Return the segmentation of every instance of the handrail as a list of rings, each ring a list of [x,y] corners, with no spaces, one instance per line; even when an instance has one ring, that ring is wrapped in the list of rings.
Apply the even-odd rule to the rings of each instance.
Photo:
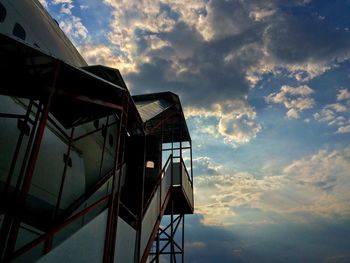
[[[148,199],[144,208],[143,214],[145,214],[158,188],[162,181],[162,176],[165,172],[169,164],[171,159],[173,158],[172,155],[173,154],[170,154],[165,164],[161,170],[159,174],[158,180],[152,192],[151,193],[150,197]]]
[[[20,248],[12,254],[11,259],[12,260],[22,255],[27,252],[33,248],[37,245],[46,240],[52,240],[52,239],[56,233],[57,233],[63,229],[68,225],[72,223],[97,207],[110,199],[111,195],[111,194],[108,195],[100,199],[91,205],[81,211],[77,214],[71,217],[70,218],[54,227],[49,231],[27,244]]]
[[[193,189],[193,185],[188,172],[184,160],[180,155],[175,157],[171,154],[160,172],[158,180],[146,204],[145,208],[143,212],[143,216],[142,220],[148,216],[149,216],[149,209],[154,207],[154,205],[160,205],[159,209],[155,212],[160,214],[152,214],[154,210],[150,210],[151,216],[147,218],[154,218],[149,221],[146,221],[148,226],[144,236],[147,240],[141,244],[143,244],[141,252],[141,260],[140,262],[144,263],[147,259],[147,255],[146,251],[149,251],[151,245],[154,239],[155,234],[159,226],[161,219],[164,214],[167,207],[168,203],[171,198],[174,185],[173,172],[173,163],[174,159],[179,159],[180,161],[176,163],[179,164],[179,173],[187,173],[187,183],[184,183]],[[163,189],[163,180],[169,180],[171,175],[171,180],[169,189],[167,187]],[[192,207],[192,202],[186,193],[185,196],[188,202]],[[167,173],[169,168],[171,169],[171,174]],[[183,178],[180,182],[183,187]],[[159,204],[154,203],[154,201],[158,203],[159,201]],[[168,167],[170,163],[171,167]],[[157,199],[154,198],[157,196]],[[156,217],[153,215],[157,215]]]

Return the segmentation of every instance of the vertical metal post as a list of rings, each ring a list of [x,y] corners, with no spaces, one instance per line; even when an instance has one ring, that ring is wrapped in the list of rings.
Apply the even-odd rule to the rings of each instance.
[[[159,263],[160,255],[160,235],[159,230],[157,234],[156,247],[156,263]]]
[[[128,97],[124,99],[126,100],[125,114],[125,129],[123,132],[123,140],[121,160],[121,166],[120,175],[118,179],[118,188],[116,199],[117,197],[117,199],[114,205],[116,206],[114,209],[114,222],[112,231],[111,248],[111,254],[110,259],[112,263],[114,259],[114,258],[116,239],[118,223],[119,212],[120,208],[120,202],[122,187],[122,179],[124,175],[123,172],[123,166],[125,154],[125,148],[127,132],[128,118],[128,113],[129,101]]]
[[[30,134],[25,153],[20,170],[18,178],[16,184],[15,192],[16,194],[16,198],[18,198],[18,193],[22,183],[22,181],[26,167],[27,161],[30,154],[31,146],[35,136],[38,123],[41,111],[42,105],[43,107],[42,103],[39,103],[38,107],[37,105],[37,110],[33,124],[33,126]]]
[[[19,154],[20,148],[21,148],[23,139],[25,134],[24,129],[22,129],[18,138],[17,142],[13,156],[10,167],[6,182],[4,187],[3,196],[3,200],[6,200],[7,198],[8,190],[10,186],[12,178]],[[32,108],[33,102],[34,101],[30,100],[25,116],[24,121],[25,126],[28,122],[30,113]]]
[[[192,157],[193,159],[192,150],[192,140],[190,140],[190,158],[191,172],[191,182],[193,188],[193,164]]]
[[[66,154],[67,158],[65,161],[60,187],[56,204],[55,210],[53,216],[54,220],[55,219],[58,214],[62,197],[64,185],[68,167],[68,159],[70,158],[70,154],[72,145],[72,142],[74,134],[74,128],[72,128],[68,144],[67,152]]]
[[[145,185],[146,165],[146,152],[147,144],[146,135],[144,135],[144,142],[143,149],[144,147],[143,158],[143,173],[142,178],[141,197],[141,207],[139,212],[138,225],[139,223],[138,232],[139,230],[138,235],[137,249],[137,253],[136,258],[139,260],[142,256],[140,249],[141,251],[141,240],[142,226],[142,222],[144,210],[144,189]]]
[[[174,231],[173,233],[174,229],[173,225],[174,215],[174,203],[172,198],[171,203],[171,231],[170,229],[171,233],[170,235],[171,239],[170,241],[171,241],[170,245],[171,245],[170,249],[171,253],[171,258],[170,262],[173,263],[174,263],[174,241],[173,243],[174,235]]]
[[[185,230],[184,232],[185,224],[185,215],[182,215],[182,263],[184,263],[184,251],[185,247],[184,244],[184,240]]]
[[[102,152],[101,157],[100,168],[99,173],[99,177],[101,177],[102,170],[103,166],[104,156],[106,144],[107,136],[108,132],[107,131],[108,131],[109,117],[108,115],[107,117],[106,124],[105,129],[106,129],[106,133],[104,137]],[[102,127],[102,133],[104,132]]]
[[[121,114],[117,146],[116,159],[114,167],[114,171],[111,198],[109,203],[109,207],[107,223],[106,230],[106,235],[104,251],[104,257],[103,262],[114,262],[114,251],[116,239],[117,228],[119,212],[120,200],[121,190],[121,186],[123,174],[123,164],[125,148],[128,112],[128,102],[126,96],[123,99],[123,110]],[[118,166],[120,162],[120,171],[118,179],[118,190],[116,185],[117,181],[116,174]],[[120,147],[123,142],[123,145],[120,152]],[[123,122],[125,118],[125,123]]]
[[[116,145],[116,150],[114,164],[113,176],[112,183],[112,191],[108,207],[108,215],[106,229],[105,241],[104,250],[104,255],[103,262],[107,263],[111,261],[109,256],[110,250],[110,246],[111,232],[113,221],[113,213],[114,203],[116,191],[117,173],[119,162],[120,147],[121,141],[122,131],[124,116],[124,111],[122,111],[119,123],[118,135],[117,133],[118,139]],[[121,177],[121,173],[122,167],[121,165],[120,168],[119,177]]]

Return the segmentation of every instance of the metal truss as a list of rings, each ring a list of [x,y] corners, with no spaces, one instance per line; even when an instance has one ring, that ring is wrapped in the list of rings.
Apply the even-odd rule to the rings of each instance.
[[[156,238],[155,238],[152,250],[149,254],[149,263],[157,263],[166,261],[167,262],[174,263],[179,262],[184,263],[184,231],[185,215],[181,214],[176,216],[172,215],[168,216],[170,220],[169,224],[165,227],[159,227],[159,229]]]

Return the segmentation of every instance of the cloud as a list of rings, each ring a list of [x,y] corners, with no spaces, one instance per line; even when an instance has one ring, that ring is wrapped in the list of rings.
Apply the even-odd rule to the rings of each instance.
[[[337,101],[340,101],[350,99],[350,93],[346,88],[344,89],[339,90],[339,93],[337,95]]]
[[[84,45],[79,46],[79,51],[84,55],[84,59],[90,63],[91,64],[96,65],[96,64],[108,66],[113,68],[117,68],[122,71],[127,70],[128,70],[128,63],[125,63],[125,60],[121,57],[116,57],[114,52],[117,52],[111,47],[103,45],[98,45],[86,44]]]
[[[214,163],[212,161],[209,157],[205,156],[200,156],[202,157],[193,158],[193,168],[196,172],[197,175],[216,175],[221,168],[222,170],[222,166]]]
[[[75,16],[71,16],[69,19],[61,20],[59,24],[62,30],[72,39],[78,42],[79,43],[84,40],[88,38],[88,31],[86,27],[82,24],[81,18]]]
[[[348,94],[347,89],[340,89],[336,97],[336,101],[341,101],[342,103],[337,102],[335,103],[325,105],[320,111],[313,114],[314,120],[321,122],[326,122],[330,126],[338,126],[336,134],[342,134],[350,132],[350,113],[348,108],[349,102]],[[343,104],[345,101],[346,105]]]
[[[55,5],[59,5],[61,6],[61,10],[59,11],[63,14],[70,15],[72,14],[72,11],[71,11],[73,7],[74,7],[73,2],[72,0],[52,0],[52,4]]]
[[[202,118],[202,124],[200,125],[203,131],[214,136],[223,138],[224,142],[235,146],[247,143],[258,135],[257,134],[261,131],[262,127],[255,119],[256,117],[256,113],[254,109],[248,105],[248,103],[241,100],[234,100],[230,101],[229,100],[222,102],[213,104],[210,108],[196,107],[185,107],[185,116],[188,118]]]
[[[347,57],[349,40],[345,35],[335,31],[311,19],[304,17],[296,17],[283,12],[280,6],[293,4],[282,1],[252,1],[248,2],[238,1],[227,1],[223,2],[211,1],[175,1],[153,1],[151,5],[146,1],[142,2],[136,1],[118,2],[106,0],[104,2],[113,8],[113,18],[110,24],[112,30],[109,35],[110,42],[118,47],[120,53],[130,64],[128,68],[133,69],[133,73],[129,77],[129,82],[133,86],[139,86],[141,79],[146,79],[146,84],[142,88],[158,90],[158,86],[166,85],[173,89],[187,86],[186,91],[196,91],[199,84],[204,89],[203,84],[213,87],[217,76],[223,84],[219,89],[225,94],[230,91],[229,97],[239,95],[243,96],[248,94],[250,86],[255,85],[264,74],[272,73],[278,75],[287,70],[286,74],[300,81],[304,81],[321,74],[334,65],[336,60],[343,60]],[[195,92],[186,96],[193,102],[198,102],[198,98],[202,99],[207,97]],[[305,5],[305,1],[295,1],[296,6]],[[230,72],[230,78],[219,72]],[[296,111],[291,111],[290,116],[296,116]],[[185,94],[184,90],[179,89],[178,93]],[[316,28],[316,32],[305,29]],[[155,83],[148,83],[149,79],[153,79]],[[158,67],[168,67],[167,71]],[[334,41],[330,41],[330,36],[334,37]],[[301,48],[300,42],[306,42]],[[151,75],[156,71],[159,75]],[[300,41],[301,37],[307,41]],[[211,63],[216,67],[210,67]],[[209,79],[209,83],[204,82]]]
[[[313,108],[316,104],[310,87],[301,83],[322,74],[349,57],[349,35],[342,32],[336,32],[327,24],[327,20],[315,20],[311,17],[294,15],[303,9],[298,9],[302,1],[235,1],[133,1],[123,1],[105,0],[104,4],[109,7],[109,24],[102,29],[105,43],[89,42],[88,31],[82,20],[67,19],[63,28],[73,39],[80,38],[79,48],[85,58],[91,63],[103,64],[120,68],[133,94],[171,90],[179,94],[188,118],[201,121],[196,122],[196,129],[207,135],[236,147],[251,142],[263,130],[263,125],[259,121],[256,111],[247,101],[250,92],[265,75],[271,75],[275,77],[294,78],[298,84],[292,87],[288,86],[269,96],[269,103],[281,105],[286,108],[286,118],[300,118],[305,110]],[[339,134],[348,131],[347,117],[333,107],[328,109],[336,114],[328,123],[335,126]],[[288,14],[283,7],[288,4],[298,12]],[[226,207],[227,213],[238,214]],[[214,177],[218,174],[212,170]]]
[[[349,35],[334,30],[317,18],[294,15],[286,12],[284,7],[303,8],[308,4],[304,1],[243,1],[238,0],[226,1],[208,1],[204,0],[180,1],[159,0],[155,1],[124,1],[104,0],[103,5],[108,7],[108,15],[109,23],[100,30],[98,38],[83,24],[82,20],[74,15],[73,1],[69,0],[55,0],[56,4],[68,7],[73,16],[61,19],[61,27],[78,45],[84,57],[91,63],[100,62],[120,69],[133,94],[170,90],[180,95],[183,105],[200,111],[204,108],[212,109],[219,105],[223,108],[227,108],[227,101],[247,103],[247,96],[263,77],[269,74],[295,79],[300,83],[320,75],[326,71],[349,58]],[[219,116],[212,116],[215,122],[209,125],[208,134],[217,135],[228,143],[236,146],[248,142],[260,132],[262,127],[250,113],[237,116],[236,111]],[[288,109],[287,118],[299,118],[302,111],[312,108],[315,103],[310,95],[294,95],[286,92],[287,100],[282,103]],[[246,106],[242,111],[247,113]]]
[[[348,237],[350,232],[348,220],[326,220],[318,218],[313,218],[307,223],[301,223],[285,222],[277,224],[245,225],[244,224],[227,227],[202,225],[200,216],[195,215],[190,217],[186,217],[186,234],[185,249],[186,253],[185,257],[187,262],[192,263],[209,263],[216,262],[225,263],[238,262],[242,263],[255,262],[284,262],[288,263],[299,262],[341,262],[346,262],[349,258],[349,252],[350,244]]]
[[[195,188],[196,208],[197,212],[203,215],[203,223],[211,225],[256,224],[268,224],[275,223],[283,218],[297,222],[308,221],[308,216],[335,217],[345,217],[350,215],[348,204],[350,197],[348,190],[350,186],[350,148],[339,150],[320,150],[314,154],[292,162],[281,170],[280,174],[262,176],[258,178],[252,174],[245,172],[231,172],[220,167],[213,176],[200,175],[195,177]],[[248,209],[260,209],[254,216],[245,214]],[[267,212],[275,215],[266,217]]]
[[[275,14],[276,10],[272,9],[269,9],[257,8],[249,12],[249,17],[253,18],[256,21],[262,21],[271,16]]]
[[[53,0],[50,2],[50,6],[56,6],[60,8],[56,18],[59,22],[59,26],[75,45],[77,46],[81,44],[86,44],[90,41],[88,29],[86,27],[83,23],[81,18],[73,14],[74,4],[73,0]],[[45,8],[48,8],[48,2],[45,0],[41,1]]]
[[[350,133],[350,125],[346,125],[348,126],[343,126],[339,127],[337,131],[335,132],[341,134],[347,133]]]
[[[298,87],[294,87],[283,85],[279,92],[270,94],[264,99],[268,103],[279,104],[283,104],[286,109],[289,111],[286,113],[287,117],[291,119],[291,118],[298,119],[301,112],[307,109],[312,109],[315,104],[314,98],[310,98],[310,95],[314,92],[308,85],[303,85]]]

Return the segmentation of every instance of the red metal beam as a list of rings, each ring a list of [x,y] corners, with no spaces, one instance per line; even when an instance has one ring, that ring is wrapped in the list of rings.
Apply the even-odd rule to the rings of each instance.
[[[155,224],[146,247],[144,251],[143,250],[143,255],[140,261],[140,263],[145,263],[147,262],[148,252],[151,249],[152,243],[158,231],[162,216],[164,215],[165,210],[172,195],[172,188],[170,187],[163,204],[162,209],[160,212],[160,215],[157,220]]]
[[[10,259],[11,261],[27,252],[45,240],[52,238],[57,233],[63,229],[67,226],[83,216],[108,200],[112,196],[108,195],[107,195],[86,208],[84,209],[80,212],[54,227],[50,230],[36,239],[14,252]]]
[[[128,105],[125,101],[126,97],[123,97],[123,104],[119,126],[118,136],[118,140],[116,146],[116,151],[115,162],[114,166],[112,188],[111,199],[109,203],[108,209],[108,215],[107,220],[105,242],[104,249],[103,262],[113,262],[114,248],[113,244],[115,241],[116,230],[119,211],[122,175],[123,165],[125,140],[127,125],[127,109]],[[120,171],[118,179],[118,191],[117,188],[117,170],[116,170],[118,163],[121,163]],[[122,142],[123,144],[122,152],[120,154],[120,149]],[[126,107],[126,110],[123,108]]]

